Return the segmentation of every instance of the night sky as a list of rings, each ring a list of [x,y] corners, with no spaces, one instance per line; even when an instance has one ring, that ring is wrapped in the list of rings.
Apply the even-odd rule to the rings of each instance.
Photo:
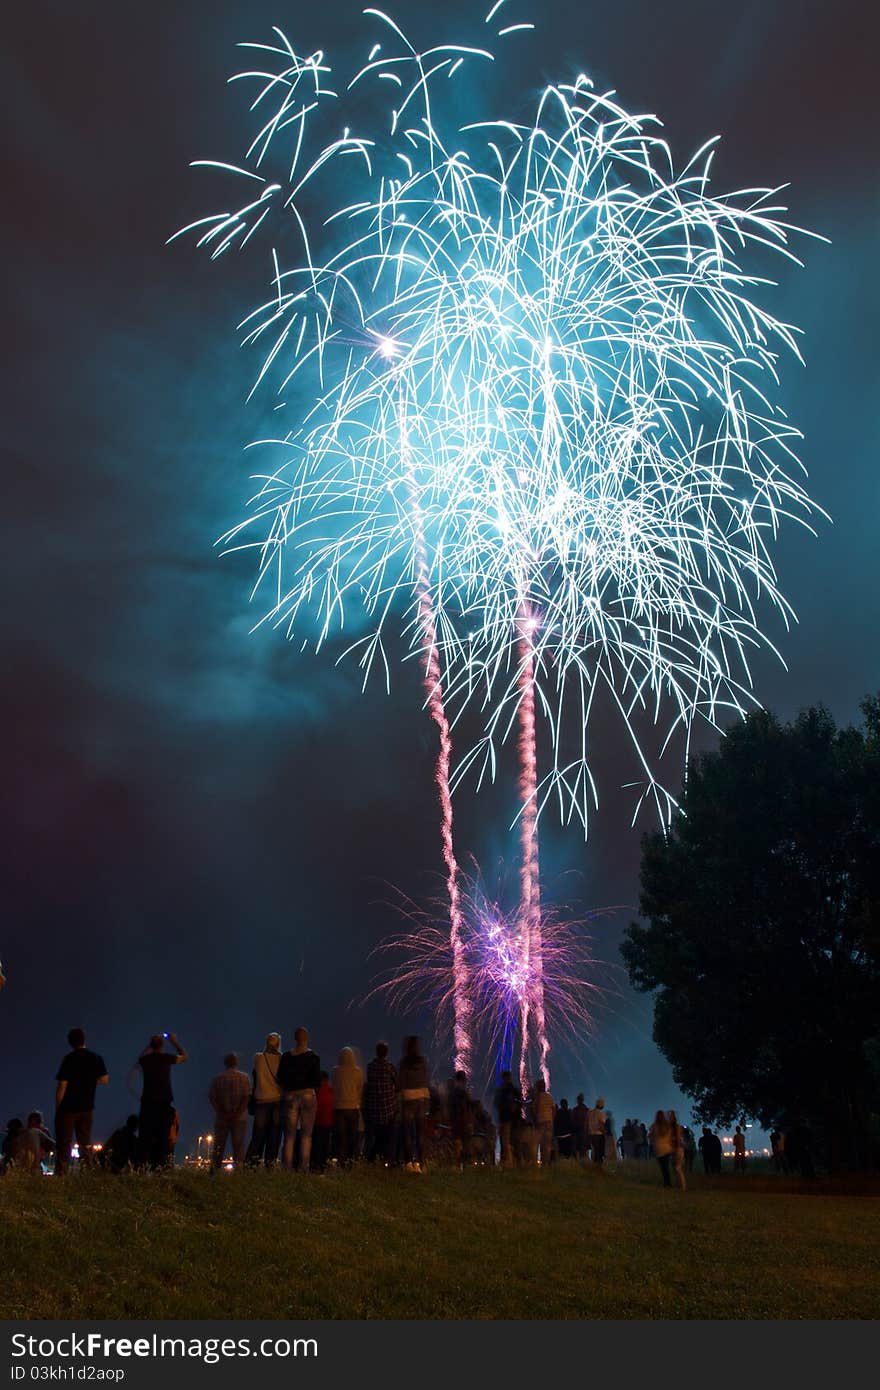
[[[9,280],[6,338],[3,751],[3,891],[0,951],[10,982],[0,997],[0,1116],[53,1107],[53,1079],[69,1026],[82,1025],[112,1074],[95,1122],[99,1138],[136,1106],[128,1072],[151,1031],[176,1029],[192,1060],[174,1076],[185,1142],[208,1126],[207,1085],[229,1047],[248,1057],[274,1027],[288,1044],[303,1021],[326,1065],[347,1042],[367,1050],[385,1034],[396,1056],[404,1032],[431,1034],[431,1018],[395,1016],[380,1000],[362,1004],[377,966],[368,953],[400,923],[388,905],[393,885],[422,902],[438,889],[439,860],[432,782],[433,730],[421,711],[416,667],[400,669],[389,698],[378,681],[360,696],[358,668],[300,651],[270,629],[251,635],[248,559],[220,559],[213,542],[239,517],[249,489],[244,445],[258,434],[272,402],[244,406],[253,366],[238,349],[235,325],[265,288],[260,254],[211,263],[185,243],[163,244],[181,224],[214,209],[216,189],[188,161],[243,154],[245,93],[224,83],[238,67],[237,40],[266,40],[277,22],[301,51],[369,46],[374,36],[350,0],[318,5],[279,0],[188,0],[188,4],[27,4],[7,16],[1,84],[13,133],[4,182],[4,264]],[[632,109],[659,113],[679,162],[715,132],[725,137],[714,168],[716,189],[790,182],[791,219],[832,239],[800,243],[807,270],[784,269],[773,312],[804,327],[807,368],[786,364],[785,403],[805,434],[811,494],[834,518],[815,538],[791,526],[777,549],[782,586],[801,618],[791,634],[767,617],[789,667],[761,658],[753,672],[761,700],[785,716],[821,699],[845,722],[880,681],[876,529],[880,505],[877,447],[877,9],[855,0],[666,1],[510,0],[510,19],[536,19],[537,33],[512,39],[505,71],[521,91],[523,116],[542,82],[587,71]],[[545,820],[542,845],[548,878],[592,906],[623,909],[594,928],[607,996],[594,1041],[557,1056],[553,1093],[602,1092],[618,1120],[682,1102],[651,1039],[650,1004],[627,989],[616,948],[638,901],[639,826],[629,829],[629,797],[616,789],[613,736],[601,752],[602,804],[589,843]],[[511,849],[512,781],[459,802],[460,842],[490,868]],[[475,36],[485,5],[401,3],[395,11],[421,43]],[[517,107],[511,91],[495,92],[498,115]],[[447,1074],[449,1055],[434,1047],[438,1071]]]

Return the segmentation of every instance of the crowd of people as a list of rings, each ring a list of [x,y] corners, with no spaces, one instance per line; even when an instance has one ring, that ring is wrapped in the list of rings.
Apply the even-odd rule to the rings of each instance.
[[[672,1111],[658,1111],[651,1125],[627,1118],[616,1140],[613,1119],[601,1096],[589,1107],[580,1093],[572,1107],[564,1097],[557,1103],[540,1077],[524,1095],[508,1070],[500,1073],[491,1113],[473,1092],[463,1070],[436,1084],[416,1036],[407,1037],[398,1063],[391,1063],[388,1044],[380,1041],[364,1070],[351,1047],[343,1047],[331,1072],[323,1070],[304,1026],[295,1030],[293,1047],[284,1051],[279,1033],[269,1033],[247,1072],[231,1051],[206,1093],[215,1118],[209,1160],[215,1170],[225,1162],[228,1148],[234,1166],[280,1165],[289,1170],[323,1172],[331,1162],[344,1169],[360,1159],[420,1173],[429,1159],[464,1165],[479,1163],[507,1168],[572,1158],[600,1166],[610,1160],[657,1159],[664,1185],[684,1188],[698,1148],[706,1173],[721,1172],[721,1140],[705,1126],[699,1144]],[[130,1116],[97,1151],[91,1139],[97,1088],[109,1081],[104,1058],[87,1047],[83,1029],[72,1029],[57,1075],[54,1138],[39,1111],[8,1121],[2,1164],[37,1172],[53,1157],[55,1174],[67,1174],[75,1144],[82,1162],[98,1161],[113,1171],[166,1168],[173,1162],[179,1127],[172,1080],[175,1068],[189,1060],[175,1033],[153,1035],[137,1059],[142,1082],[139,1112]]]

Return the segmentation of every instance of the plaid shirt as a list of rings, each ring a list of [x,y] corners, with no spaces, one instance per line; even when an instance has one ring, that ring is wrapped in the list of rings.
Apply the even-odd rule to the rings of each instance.
[[[251,1082],[246,1073],[229,1067],[213,1079],[210,1087],[208,1099],[217,1115],[235,1117],[245,1113],[251,1092]]]
[[[376,1057],[367,1065],[367,1076],[363,1099],[363,1107],[366,1122],[376,1124],[386,1124],[395,1118],[397,1111],[397,1073],[395,1067],[386,1059]]]

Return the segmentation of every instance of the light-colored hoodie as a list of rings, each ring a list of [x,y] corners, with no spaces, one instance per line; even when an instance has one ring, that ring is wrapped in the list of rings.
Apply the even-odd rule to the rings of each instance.
[[[364,1079],[362,1070],[356,1063],[352,1049],[346,1046],[340,1052],[337,1066],[333,1069],[332,1082],[336,1110],[360,1110]]]

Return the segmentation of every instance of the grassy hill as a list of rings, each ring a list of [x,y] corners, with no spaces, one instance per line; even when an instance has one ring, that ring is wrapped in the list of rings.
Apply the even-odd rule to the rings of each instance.
[[[318,1177],[259,1172],[209,1174],[181,1169],[168,1175],[118,1177],[86,1172],[61,1181],[10,1174],[0,1182],[0,1316],[50,1318],[875,1318],[880,1317],[880,1187],[875,1181],[855,1190],[757,1175],[693,1178],[689,1192],[662,1191],[655,1165],[630,1163],[605,1174],[564,1161],[547,1171],[436,1170],[423,1175],[361,1169]]]

